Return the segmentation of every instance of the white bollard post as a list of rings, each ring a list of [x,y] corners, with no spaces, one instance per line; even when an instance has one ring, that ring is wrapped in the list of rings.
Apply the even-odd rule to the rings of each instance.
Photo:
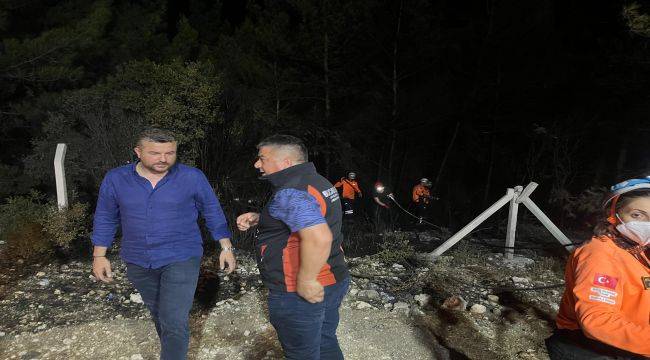
[[[523,186],[518,186],[514,188],[515,195],[510,201],[508,219],[506,238],[506,246],[505,253],[506,259],[513,259],[514,255],[514,249],[516,234],[517,219],[518,213],[518,208],[519,204],[517,200],[523,190]]]
[[[67,145],[63,143],[59,143],[57,146],[54,161],[55,176],[57,193],[57,201],[59,210],[67,209],[68,203],[67,188],[66,184],[64,162],[67,149]]]

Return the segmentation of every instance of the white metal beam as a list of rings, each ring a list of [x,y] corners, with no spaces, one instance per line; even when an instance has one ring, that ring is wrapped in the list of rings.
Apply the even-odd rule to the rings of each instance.
[[[438,257],[459,241],[466,236],[479,225],[488,218],[495,213],[512,199],[515,197],[514,189],[508,188],[506,194],[500,199],[469,223],[437,248],[427,255],[432,260]]]

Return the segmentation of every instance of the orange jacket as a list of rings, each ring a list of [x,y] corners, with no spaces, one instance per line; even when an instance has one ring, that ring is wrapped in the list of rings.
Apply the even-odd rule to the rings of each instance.
[[[342,197],[346,199],[355,199],[355,194],[358,193],[361,197],[361,191],[356,180],[352,180],[345,178],[341,178],[341,180],[336,183],[335,187],[339,188],[342,187]]]
[[[615,244],[611,238],[603,236],[593,238],[590,242],[575,250],[569,257],[565,273],[565,289],[556,321],[558,328],[575,330],[580,329],[588,337],[618,348],[646,356],[650,356],[650,270],[632,255]]]
[[[418,203],[422,200],[424,203],[428,203],[430,194],[429,188],[420,183],[415,186],[414,187],[412,191],[412,198],[414,202]]]

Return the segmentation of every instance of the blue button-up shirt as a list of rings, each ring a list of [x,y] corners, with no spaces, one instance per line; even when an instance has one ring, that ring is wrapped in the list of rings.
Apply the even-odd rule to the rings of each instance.
[[[148,268],[158,268],[174,262],[183,261],[196,256],[202,256],[203,251],[201,234],[197,221],[199,213],[204,217],[207,227],[214,240],[231,237],[223,211],[205,175],[198,169],[181,164],[174,165],[164,177],[153,188],[150,182],[136,172],[134,163],[110,170],[101,184],[94,220],[92,239],[93,245],[111,247],[119,223],[122,229],[121,256],[124,261]]]

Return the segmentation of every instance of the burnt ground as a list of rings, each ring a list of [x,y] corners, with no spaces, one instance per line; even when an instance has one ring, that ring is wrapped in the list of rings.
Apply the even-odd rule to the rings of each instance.
[[[514,261],[505,261],[501,247],[503,241],[484,237],[465,239],[433,263],[412,258],[388,263],[385,256],[373,255],[348,259],[353,277],[351,289],[343,305],[339,336],[347,359],[365,359],[374,357],[382,359],[547,359],[542,340],[549,335],[562,291],[562,257],[539,248],[539,243],[520,242],[519,246],[535,248],[518,250]],[[55,262],[47,265],[25,265],[16,263],[0,269],[0,359],[89,359],[98,357],[121,359],[157,359],[158,343],[149,316],[136,291],[125,278],[125,266],[114,257],[115,283],[109,284],[97,283],[90,274],[90,261]],[[268,320],[265,307],[265,294],[253,258],[239,253],[239,267],[236,273],[226,276],[218,271],[213,257],[205,257],[191,318],[192,339],[189,357],[195,359],[280,359],[282,353]],[[430,250],[440,243],[445,234],[430,232],[402,232],[420,252]],[[454,306],[450,306],[450,299],[462,299]]]

